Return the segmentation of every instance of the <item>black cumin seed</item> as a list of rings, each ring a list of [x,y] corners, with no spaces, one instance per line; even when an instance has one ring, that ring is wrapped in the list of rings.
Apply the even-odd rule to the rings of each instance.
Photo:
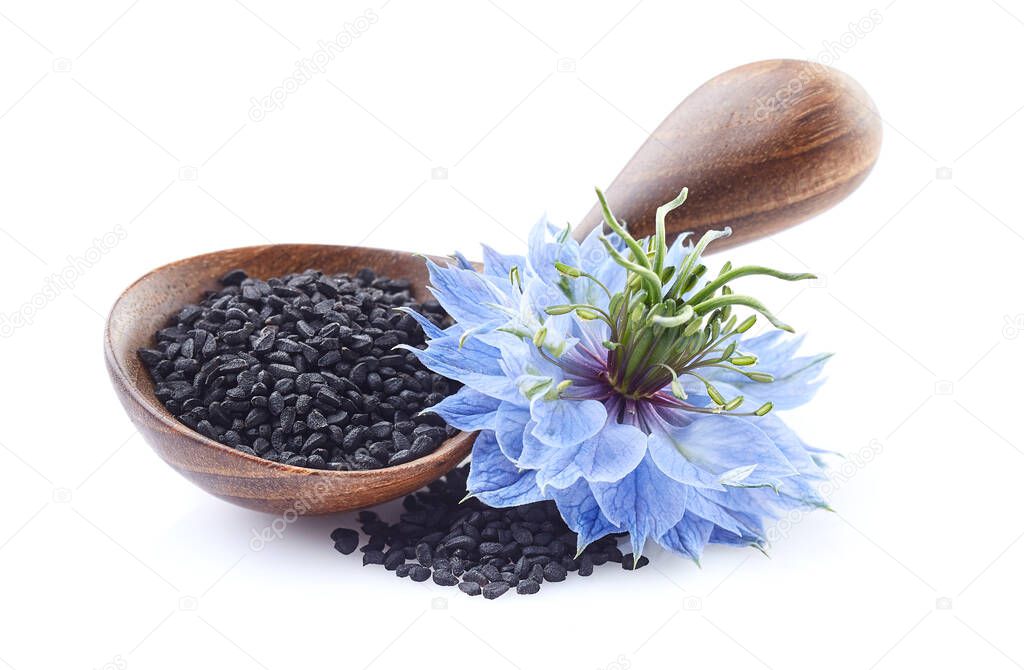
[[[402,464],[433,452],[454,430],[445,426],[435,414],[420,414],[459,386],[425,369],[412,354],[393,351],[395,344],[424,347],[424,334],[413,318],[395,311],[396,306],[417,309],[439,327],[451,323],[439,307],[422,308],[410,296],[408,281],[377,277],[374,272],[328,275],[311,270],[264,281],[250,277],[240,268],[222,276],[222,289],[179,311],[156,335],[154,345],[139,350],[137,354],[154,379],[156,395],[182,423],[215,440],[245,453],[296,466],[340,470],[367,470]]]
[[[384,522],[372,511],[362,511],[358,518],[370,540],[362,547],[368,564],[383,561],[386,568],[417,581],[431,580],[442,586],[457,586],[465,593],[493,599],[514,588],[518,594],[535,594],[545,583],[564,581],[572,571],[584,576],[592,574],[595,566],[612,560],[619,562],[625,560],[616,546],[618,536],[607,536],[590,544],[576,557],[577,537],[566,525],[554,504],[549,501],[508,508],[492,508],[475,499],[465,501],[468,466],[460,466],[439,480],[404,499],[399,519],[393,523]],[[639,565],[647,565],[647,558],[642,558]],[[632,567],[632,555],[627,559]]]

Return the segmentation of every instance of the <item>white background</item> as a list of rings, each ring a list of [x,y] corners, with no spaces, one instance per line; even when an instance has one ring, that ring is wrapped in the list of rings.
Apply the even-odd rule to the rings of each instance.
[[[667,666],[781,668],[1021,667],[1024,655],[1020,626],[1024,434],[1020,424],[1024,310],[1018,269],[1024,248],[1019,162],[1024,130],[1019,69],[1024,53],[1024,6],[1019,2],[702,2],[417,2],[280,4],[266,1],[38,3],[2,1],[0,13],[0,315],[32,311],[32,321],[0,340],[0,668],[363,667],[662,668]],[[798,228],[736,250],[732,257],[822,275],[816,286],[762,284],[767,301],[808,336],[807,350],[835,350],[828,384],[811,405],[787,417],[809,442],[850,454],[850,464],[836,475],[835,514],[817,513],[794,525],[767,558],[751,550],[712,548],[702,567],[655,551],[651,566],[632,574],[613,566],[545,588],[539,596],[483,601],[431,584],[418,585],[334,552],[326,533],[352,517],[302,519],[258,553],[249,539],[274,519],[210,498],[160,462],[130,425],[110,389],[100,356],[103,318],[119,291],[153,266],[196,253],[271,240],[358,244],[445,253],[484,242],[514,252],[541,211],[574,222],[590,208],[593,184],[607,184],[644,138],[689,91],[721,70],[767,57],[821,58],[823,53],[871,92],[885,122],[880,162],[861,189],[833,210]],[[258,122],[250,117],[251,99],[269,95],[326,41],[370,9],[378,21]],[[47,278],[70,265],[74,286],[47,293]],[[125,238],[96,259],[94,240],[119,229]],[[872,28],[850,40],[850,23]]]

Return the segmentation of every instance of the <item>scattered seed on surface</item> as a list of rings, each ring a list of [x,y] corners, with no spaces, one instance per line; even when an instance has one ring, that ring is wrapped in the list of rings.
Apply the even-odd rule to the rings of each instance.
[[[649,559],[645,556],[641,556],[638,561],[636,561],[634,566],[634,555],[631,553],[624,555],[621,559],[622,568],[626,570],[632,570],[641,568],[649,564]]]
[[[473,582],[463,582],[459,584],[459,589],[464,593],[471,596],[476,596],[481,594],[482,588],[480,584]]]
[[[490,583],[483,587],[482,588],[482,592],[485,599],[494,599],[499,597],[509,590],[510,586],[507,582],[500,581]]]
[[[440,586],[457,586],[464,593],[494,599],[513,589],[520,594],[536,594],[544,583],[564,581],[570,572],[577,572],[582,576],[592,575],[595,565],[611,562],[632,566],[632,555],[624,556],[617,546],[618,536],[607,536],[591,543],[576,557],[577,537],[566,525],[553,502],[548,501],[508,508],[492,508],[473,498],[465,501],[468,465],[464,465],[403,500],[403,509],[396,523],[384,522],[374,511],[364,510],[357,517],[369,540],[362,548],[365,564],[382,564],[397,575],[421,582],[430,579]],[[649,562],[643,557],[640,566]]]
[[[359,539],[358,533],[354,530],[345,528],[339,528],[331,533],[331,538],[335,543],[335,548],[341,553],[347,555],[355,551],[358,545]]]

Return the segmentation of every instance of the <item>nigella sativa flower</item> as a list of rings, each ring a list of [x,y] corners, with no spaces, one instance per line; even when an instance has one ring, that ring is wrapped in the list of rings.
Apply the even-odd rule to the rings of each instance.
[[[471,456],[470,494],[498,508],[552,498],[579,539],[580,549],[605,534],[627,532],[637,558],[648,539],[698,561],[707,543],[766,546],[771,525],[796,510],[827,506],[817,489],[825,479],[820,450],[809,447],[770,410],[793,408],[809,400],[821,383],[819,376],[827,355],[797,356],[800,340],[755,298],[732,292],[732,281],[759,274],[789,281],[811,278],[755,266],[725,267],[712,279],[701,259],[706,246],[730,231],[709,232],[693,245],[682,238],[666,244],[664,217],[684,201],[687,192],[658,210],[654,237],[635,240],[616,219],[598,191],[609,234],[596,230],[580,242],[544,221],[532,228],[526,256],[501,254],[485,246],[482,272],[461,257],[446,267],[428,260],[431,290],[456,323],[444,331],[413,312],[427,333],[428,348],[413,351],[429,369],[463,383],[463,388],[431,409],[460,430],[479,431]],[[760,315],[775,328],[758,337],[744,337]],[[741,320],[733,310],[753,312]]]

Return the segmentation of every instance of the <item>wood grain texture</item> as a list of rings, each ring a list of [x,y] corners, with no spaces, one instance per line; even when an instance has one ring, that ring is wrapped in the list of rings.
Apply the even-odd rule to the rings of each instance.
[[[203,436],[176,420],[155,396],[153,382],[135,352],[141,347],[152,346],[155,331],[166,325],[167,319],[187,304],[199,301],[205,291],[219,288],[218,279],[231,269],[241,267],[253,276],[266,278],[313,268],[328,272],[356,272],[366,266],[388,276],[409,278],[413,283],[413,296],[426,300],[425,287],[427,276],[423,260],[402,252],[343,246],[280,244],[225,250],[178,261],[152,271],[131,285],[118,299],[109,315],[104,338],[106,366],[118,397],[140,433],[166,463],[200,487],[221,498],[249,508],[274,513],[322,514],[367,507],[408,494],[447,473],[468,455],[475,435],[461,433],[446,441],[433,454],[402,465],[373,471],[349,472],[319,470],[290,466],[247,455]]]
[[[816,63],[791,60],[771,60],[741,66],[712,78],[684,100],[647,139],[605,193],[612,209],[638,237],[652,234],[656,208],[674,198],[684,186],[690,190],[687,202],[668,216],[667,227],[674,234],[690,230],[697,236],[710,229],[732,228],[734,235],[713,244],[711,251],[719,251],[790,227],[829,208],[847,196],[863,181],[877,159],[882,135],[880,119],[871,99],[853,79],[838,71]],[[578,240],[603,221],[596,205],[573,233]]]

